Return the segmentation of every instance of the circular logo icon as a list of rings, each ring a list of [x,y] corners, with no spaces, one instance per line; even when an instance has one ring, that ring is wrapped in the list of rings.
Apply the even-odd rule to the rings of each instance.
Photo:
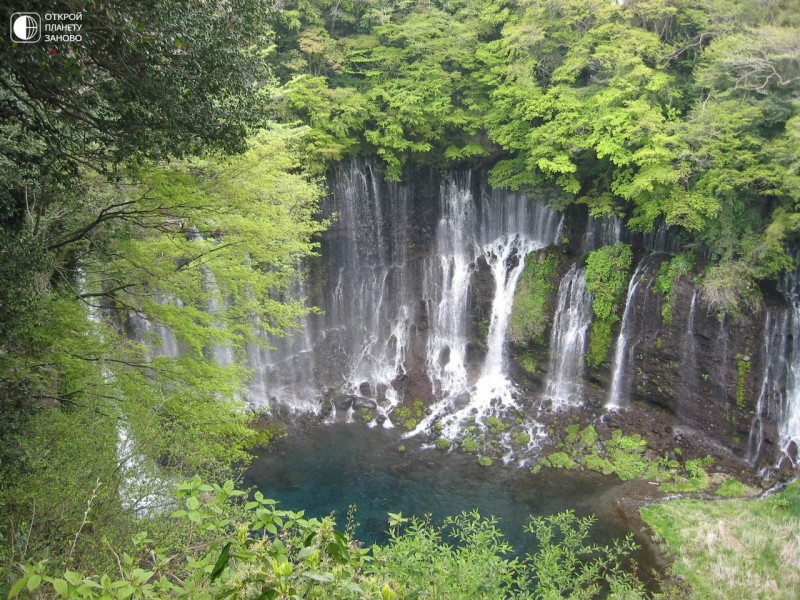
[[[33,15],[27,14],[22,14],[13,19],[12,27],[13,37],[22,42],[30,42],[38,40],[39,28],[39,22]]]

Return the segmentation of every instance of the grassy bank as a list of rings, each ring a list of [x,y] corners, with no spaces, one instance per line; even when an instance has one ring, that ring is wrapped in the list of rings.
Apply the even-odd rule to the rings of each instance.
[[[733,600],[740,599],[800,599],[800,481],[796,481],[780,493],[763,499],[710,501],[689,499],[671,501],[644,508],[641,512],[643,519],[649,524],[668,555],[673,557],[672,572],[690,585],[696,598]]]

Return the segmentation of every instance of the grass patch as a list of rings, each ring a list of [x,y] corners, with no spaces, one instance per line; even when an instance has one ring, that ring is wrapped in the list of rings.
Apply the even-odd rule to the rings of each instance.
[[[711,501],[689,499],[672,501],[643,508],[640,514],[650,526],[668,554],[675,559],[670,569],[692,586],[696,598],[724,598],[730,600],[783,600],[800,598],[800,481],[796,481],[781,493],[766,499]]]
[[[715,492],[717,496],[728,498],[740,498],[754,495],[759,491],[735,479],[726,479]]]

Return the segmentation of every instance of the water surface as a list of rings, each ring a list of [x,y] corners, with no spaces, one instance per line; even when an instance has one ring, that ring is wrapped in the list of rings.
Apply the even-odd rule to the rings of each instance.
[[[475,455],[418,448],[413,440],[401,440],[399,431],[367,427],[356,424],[339,424],[322,427],[306,434],[280,439],[258,456],[246,475],[246,483],[257,487],[266,496],[278,500],[283,509],[306,511],[306,516],[335,515],[340,529],[344,527],[349,505],[356,505],[357,537],[367,545],[387,541],[388,512],[402,512],[404,516],[430,514],[436,524],[445,517],[476,509],[484,516],[493,515],[499,519],[499,527],[519,553],[534,550],[533,537],[522,530],[532,516],[548,515],[570,509],[582,516],[593,514],[599,519],[592,528],[592,540],[602,544],[625,537],[628,527],[615,505],[625,486],[618,479],[593,473],[546,469],[534,478],[527,469],[496,463],[490,467],[479,466]],[[645,548],[635,556],[644,572],[655,564],[651,551]],[[401,444],[407,446],[405,453],[398,450]]]

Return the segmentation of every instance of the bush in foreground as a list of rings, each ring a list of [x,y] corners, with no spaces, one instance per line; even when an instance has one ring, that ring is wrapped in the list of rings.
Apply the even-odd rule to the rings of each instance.
[[[338,532],[334,518],[306,519],[303,513],[277,509],[275,502],[256,492],[250,501],[230,481],[221,486],[204,484],[198,477],[177,486],[178,509],[171,515],[183,536],[179,547],[161,548],[143,532],[133,539],[138,555],[120,554],[115,573],[49,572],[46,561],[20,567],[23,572],[8,597],[117,599],[190,598],[198,600],[217,598],[293,599],[297,598],[443,599],[558,598],[585,599],[603,596],[615,598],[644,598],[643,586],[621,566],[635,547],[631,539],[605,547],[586,543],[593,518],[579,518],[570,512],[532,519],[526,530],[536,537],[537,551],[522,558],[513,558],[511,546],[504,540],[493,519],[483,518],[475,511],[446,519],[440,527],[426,519],[392,517],[389,543],[365,549],[348,531]]]

